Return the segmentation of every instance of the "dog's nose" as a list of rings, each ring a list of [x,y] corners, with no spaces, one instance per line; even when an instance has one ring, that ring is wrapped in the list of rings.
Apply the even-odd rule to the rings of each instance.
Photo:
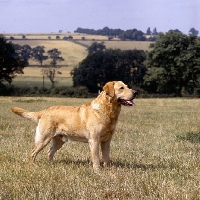
[[[134,97],[138,95],[138,92],[134,90],[133,89],[133,93]]]

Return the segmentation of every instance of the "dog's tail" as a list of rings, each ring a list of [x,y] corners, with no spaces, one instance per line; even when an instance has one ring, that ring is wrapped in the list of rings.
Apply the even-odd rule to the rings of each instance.
[[[42,115],[42,112],[30,112],[21,108],[17,107],[13,107],[12,109],[11,107],[12,112],[13,112],[18,115],[22,117],[30,120],[36,122],[38,122]]]

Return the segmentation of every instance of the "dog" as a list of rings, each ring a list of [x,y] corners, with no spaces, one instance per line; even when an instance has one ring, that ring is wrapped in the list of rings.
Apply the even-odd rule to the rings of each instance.
[[[133,106],[134,104],[133,99],[137,96],[137,91],[130,89],[121,81],[112,81],[105,84],[102,91],[92,102],[79,106],[53,106],[37,112],[30,112],[21,108],[15,107],[12,108],[12,112],[24,118],[34,121],[38,123],[35,135],[35,146],[31,153],[30,158],[34,162],[38,153],[52,140],[52,145],[48,152],[48,157],[50,161],[53,161],[53,157],[57,150],[61,148],[63,144],[69,140],[84,142],[88,142],[90,147],[91,157],[94,169],[99,169],[100,165],[100,156],[99,147],[101,147],[103,163],[103,166],[107,166],[110,161],[110,144],[117,122],[119,114],[121,109],[121,105],[128,106]]]

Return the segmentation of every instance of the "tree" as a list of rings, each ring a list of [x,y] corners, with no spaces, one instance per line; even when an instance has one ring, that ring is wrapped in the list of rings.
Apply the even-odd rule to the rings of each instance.
[[[57,62],[61,62],[64,61],[64,58],[60,57],[61,53],[61,51],[57,51],[59,50],[55,48],[53,49],[52,49],[47,52],[49,56],[50,60],[51,58],[51,63],[50,64],[54,67],[56,67],[57,63]]]
[[[197,36],[199,32],[197,32],[199,31],[194,28],[192,28],[189,30],[189,34],[196,35]]]
[[[5,81],[9,83],[11,83],[16,74],[23,74],[23,69],[25,65],[24,61],[15,53],[15,50],[12,43],[10,42],[8,43],[5,38],[4,36],[0,35],[0,85],[4,84],[1,82]]]
[[[52,84],[52,88],[53,88],[55,84],[55,79],[54,81],[55,77],[56,69],[57,62],[61,62],[64,61],[64,58],[60,57],[61,52],[59,51],[57,51],[59,50],[55,48],[53,49],[52,49],[47,52],[49,56],[49,57],[51,60],[50,65],[51,63],[52,67],[45,69],[41,70],[43,71],[43,75],[46,75],[50,80]]]
[[[69,36],[68,37],[69,40],[73,40],[73,38],[71,35]]]
[[[143,63],[145,59],[145,52],[140,50],[133,50],[123,51],[118,49],[116,50],[111,49],[103,51],[99,51],[90,54],[80,63],[78,67],[74,68],[71,72],[72,77],[74,86],[86,86],[90,92],[97,92],[106,82],[114,80],[121,80],[130,86],[136,85],[141,86],[143,82],[143,77],[145,73],[145,67]]]
[[[151,33],[150,27],[149,27],[146,32],[147,35],[151,35],[152,31]]]
[[[168,31],[178,32],[176,33],[180,33],[182,32],[178,29],[173,29],[175,30],[170,30]]]
[[[49,57],[44,55],[45,51],[44,48],[46,47],[42,46],[38,46],[32,49],[32,55],[33,59],[34,59],[39,62],[42,67],[43,61],[49,59],[47,58]]]
[[[158,33],[156,28],[156,26],[153,30],[152,34],[154,35],[158,35]]]
[[[99,43],[97,42],[93,42],[87,49],[87,50],[89,54],[94,53],[98,51],[104,51],[106,49],[106,45],[105,47],[104,42]]]
[[[170,31],[165,34],[160,34],[156,42],[151,44],[150,47],[151,50],[147,53],[147,59],[145,63],[147,68],[148,68],[147,75],[144,77],[147,88],[151,91],[153,90],[158,92],[173,93],[177,96],[181,96],[181,92],[184,86],[186,89],[191,82],[195,84],[197,80],[197,76],[200,72],[200,39],[193,35],[188,36],[182,33]]]
[[[32,49],[29,45],[25,45],[21,46],[19,44],[15,44],[13,45],[14,47],[16,52],[20,58],[24,60],[25,64],[25,66],[28,66],[29,64],[29,60],[31,57],[32,53]]]
[[[43,78],[45,74],[47,77],[48,77],[52,84],[52,88],[54,88],[55,84],[55,75],[56,71],[55,68],[49,67],[51,68],[46,68],[42,69]]]
[[[119,29],[111,29],[107,27],[105,27],[102,29],[95,30],[93,29],[84,29],[79,27],[78,29],[73,32],[82,33],[91,34],[100,35],[104,35],[115,37],[119,36],[118,37],[122,40],[127,40],[125,39],[132,40],[140,40],[144,41],[145,40],[145,36],[144,38],[142,31],[136,30],[138,29],[126,30],[126,31]]]

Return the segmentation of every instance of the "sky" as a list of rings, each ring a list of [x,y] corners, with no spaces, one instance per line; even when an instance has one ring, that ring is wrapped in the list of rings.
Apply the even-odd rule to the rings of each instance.
[[[0,33],[57,33],[60,29],[64,32],[74,32],[78,27],[94,29],[101,29],[107,26],[109,28],[126,30],[135,28],[146,33],[148,27],[150,27],[151,31],[156,28],[158,32],[166,32],[172,29],[178,29],[183,33],[188,34],[190,29],[194,28],[200,32],[200,0],[122,0],[45,0],[0,0]]]

